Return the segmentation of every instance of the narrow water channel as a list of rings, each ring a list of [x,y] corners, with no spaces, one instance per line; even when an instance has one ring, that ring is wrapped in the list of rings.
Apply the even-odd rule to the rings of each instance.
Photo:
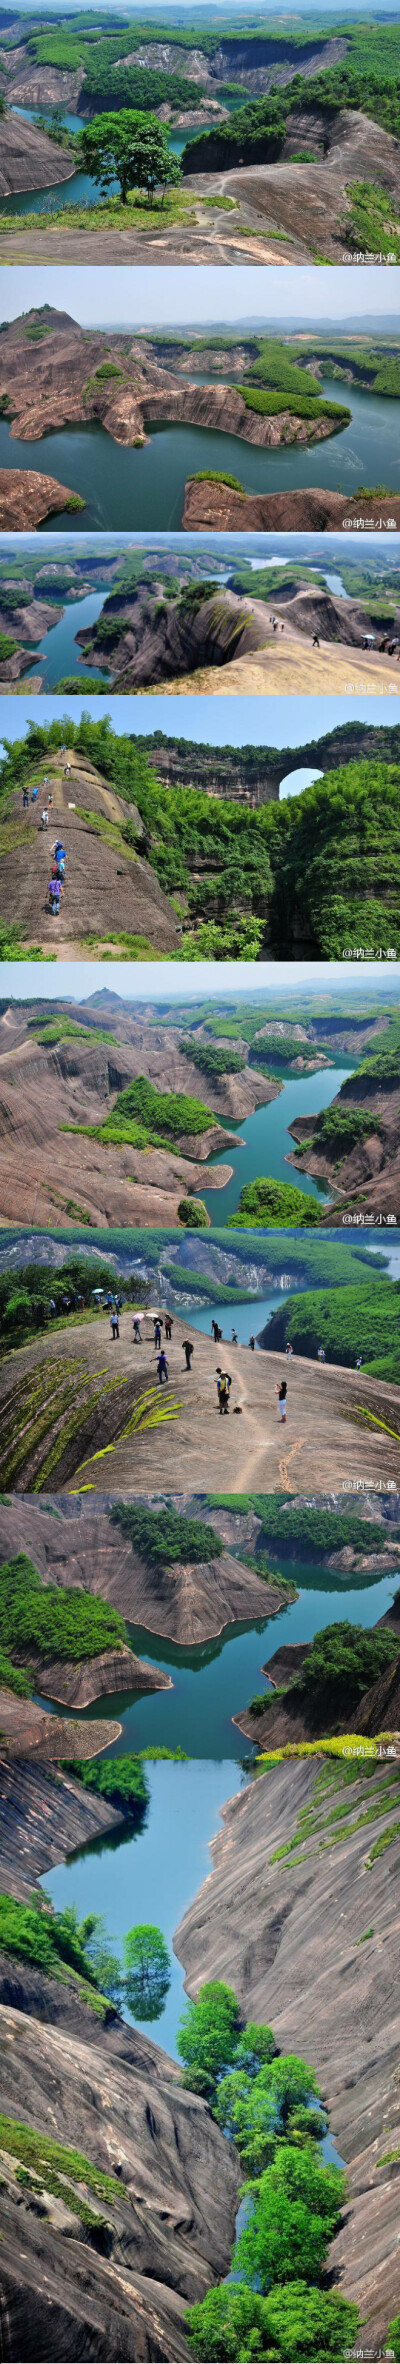
[[[149,1762],[145,1765],[150,1796],[146,1825],[135,1839],[121,1830],[90,1844],[46,1876],[43,1888],[57,1910],[74,1903],[81,1917],[91,1910],[105,1915],[109,1939],[118,1951],[125,1931],[134,1924],[149,1921],[161,1927],[172,1954],[172,1981],[162,2016],[148,2031],[175,2058],[177,2028],[183,2001],[183,1969],[172,1953],[173,1932],[211,1867],[210,1842],[219,1827],[220,1809],[248,1778],[252,1749],[230,1719],[264,1686],[260,1668],[281,1642],[310,1640],[323,1624],[347,1617],[369,1629],[390,1605],[398,1580],[396,1574],[356,1586],[353,1578],[338,1585],[338,1578],[318,1567],[273,1561],[274,1570],[290,1578],[298,1588],[298,1598],[275,1618],[225,1630],[224,1635],[196,1650],[183,1650],[140,1628],[130,1628],[130,1643],[142,1658],[165,1669],[172,1677],[173,1689],[164,1693],[102,1698],[82,1715],[82,1722],[118,1717],[122,1725],[121,1737],[107,1754],[113,1757],[151,1745],[181,1746],[189,1752],[187,1763]]]
[[[350,425],[318,445],[295,445],[269,450],[251,446],[239,437],[187,424],[153,424],[144,448],[117,445],[98,421],[61,428],[30,444],[12,435],[6,419],[0,420],[0,466],[47,472],[81,495],[87,506],[74,517],[74,530],[175,530],[181,526],[186,478],[200,470],[225,470],[237,476],[247,491],[266,493],[316,485],[341,489],[350,496],[360,483],[373,485],[382,479],[382,451],[388,451],[387,471],[392,491],[400,488],[400,404],[348,386],[344,390],[353,414]],[[58,533],[62,525],[70,526],[68,510],[46,519],[41,531]],[[324,379],[322,389],[329,399],[337,399],[343,390],[337,382]]]
[[[55,687],[60,679],[72,675],[76,677],[76,688],[79,689],[80,674],[93,671],[93,687],[99,682],[109,685],[109,673],[98,665],[92,665],[77,641],[76,633],[97,621],[109,589],[108,585],[102,588],[67,603],[59,620],[51,623],[42,639],[36,646],[35,652],[44,689],[49,690]]]
[[[334,1191],[305,1172],[295,1170],[286,1162],[288,1154],[296,1148],[287,1127],[299,1116],[312,1116],[329,1105],[339,1091],[345,1076],[353,1072],[350,1061],[347,1066],[322,1070],[310,1075],[301,1077],[285,1076],[278,1097],[267,1105],[263,1105],[237,1126],[243,1145],[213,1155],[204,1171],[204,1176],[225,1159],[233,1168],[232,1178],[223,1191],[200,1184],[198,1194],[204,1202],[213,1223],[226,1223],[237,1207],[242,1188],[261,1176],[269,1177],[298,1187],[324,1204],[334,1197]]]

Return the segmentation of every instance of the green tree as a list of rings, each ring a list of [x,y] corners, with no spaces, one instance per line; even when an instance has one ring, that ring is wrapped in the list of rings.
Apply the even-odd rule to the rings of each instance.
[[[303,2143],[324,2132],[325,2118],[318,2113],[311,2115],[306,2106],[309,2095],[318,2091],[314,2071],[296,2056],[283,2056],[264,2061],[254,2076],[236,2067],[237,2053],[233,2072],[221,2080],[215,2106],[215,2114],[221,2127],[236,2144],[243,2164],[252,2176],[258,2176],[275,2154],[278,2141],[287,2136]]]
[[[179,1222],[192,1229],[207,1228],[209,1221],[206,1208],[203,1202],[189,1197],[182,1199],[177,1210]]]
[[[63,1913],[63,1930],[64,1938],[70,1931],[71,1941],[82,1947],[87,1960],[94,1972],[96,1983],[102,1994],[107,1996],[117,2007],[121,2004],[124,1989],[121,1968],[118,1958],[112,1951],[107,1939],[106,1925],[104,1916],[94,1913],[87,1915],[79,1925],[75,1907],[69,1907]]]
[[[319,2282],[328,2245],[338,2225],[345,2188],[345,2180],[341,2170],[320,2165],[311,2146],[301,2151],[288,2143],[282,2145],[260,2179],[250,2220],[239,2236],[233,2255],[233,2267],[243,2268],[246,2278],[259,2280],[263,2288],[270,2283],[295,2281],[301,2277],[307,2282]]]
[[[265,2298],[244,2283],[226,2283],[209,2291],[204,2299],[191,2306],[185,2318],[185,2328],[193,2355],[208,2364],[211,2357],[218,2357],[222,2364],[251,2364],[252,2358],[281,2357],[285,2364],[295,2364],[295,2360],[314,2358],[321,2364],[332,2358],[342,2358],[357,2336],[358,2308],[335,2294],[326,2294],[300,2280],[285,2286],[276,2286]]]
[[[397,2360],[400,2359],[400,2313],[392,2319],[388,2327],[387,2338],[387,2345],[391,2347],[397,2364]]]
[[[123,108],[117,113],[103,114],[86,126],[82,136],[82,158],[85,168],[100,185],[102,195],[106,192],[112,182],[118,180],[123,204],[127,203],[129,191],[135,188],[146,190],[149,201],[157,185],[177,185],[180,180],[180,166],[177,158],[170,153],[166,129],[156,117],[135,109]]]
[[[236,2044],[240,2031],[240,2017],[236,1997],[233,1990],[223,1982],[211,1981],[202,1987],[196,2000],[187,2002],[184,2016],[179,2025],[177,2039],[178,2054],[184,2065],[183,2081],[191,2090],[201,2094],[210,2102],[214,2101],[220,2076],[234,2061]]]
[[[170,1955],[161,1931],[156,1925],[144,1924],[132,1927],[125,1936],[123,1949],[126,1974],[124,1983],[126,2000],[134,2016],[140,2020],[154,2020],[160,2016],[171,1981]]]
[[[263,2023],[254,2023],[249,2020],[240,2036],[235,2049],[235,2068],[244,2069],[249,2077],[255,2077],[263,2065],[272,2061],[277,2054],[277,2045],[271,2028]]]

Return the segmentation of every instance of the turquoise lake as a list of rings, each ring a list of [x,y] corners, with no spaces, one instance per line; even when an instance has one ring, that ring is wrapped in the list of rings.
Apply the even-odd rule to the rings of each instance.
[[[321,387],[329,400],[347,399],[352,412],[350,425],[317,445],[296,445],[268,450],[251,446],[239,437],[189,425],[152,425],[148,442],[141,450],[116,444],[98,421],[59,429],[30,444],[12,435],[6,419],[0,420],[0,467],[33,469],[51,474],[85,500],[85,509],[74,517],[74,530],[172,530],[181,527],[186,479],[200,469],[225,470],[236,475],[247,491],[261,493],[320,485],[343,490],[344,498],[354,493],[360,483],[373,485],[382,479],[382,452],[388,454],[385,470],[392,490],[400,489],[400,403],[324,379]],[[46,520],[40,531],[57,533],[64,524],[70,531],[70,513],[64,509]]]

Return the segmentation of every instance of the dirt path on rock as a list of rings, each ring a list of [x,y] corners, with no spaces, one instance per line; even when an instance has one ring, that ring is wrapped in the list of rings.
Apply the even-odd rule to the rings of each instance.
[[[165,1488],[172,1492],[246,1492],[250,1486],[266,1492],[287,1487],[289,1491],[307,1493],[311,1487],[328,1492],[363,1484],[377,1487],[400,1479],[400,1389],[337,1366],[318,1364],[296,1355],[288,1371],[282,1352],[268,1354],[226,1342],[216,1349],[211,1338],[191,1326],[190,1312],[182,1320],[173,1314],[173,1339],[167,1351],[171,1386],[161,1391],[162,1424],[126,1436],[80,1465],[78,1445],[75,1474],[67,1491],[109,1489],[122,1495]],[[105,1316],[88,1327],[70,1326],[18,1351],[1,1366],[0,1403],[13,1380],[45,1360],[79,1354],[90,1372],[109,1370],[111,1378],[139,1375],[145,1388],[157,1379],[151,1322],[145,1318],[140,1345],[132,1345],[132,1315],[122,1314],[120,1339],[113,1345]],[[231,1407],[228,1416],[219,1415],[216,1384],[217,1363],[232,1375]],[[288,1414],[286,1428],[278,1418],[276,1387],[284,1372],[288,1379]],[[194,1353],[190,1374],[184,1366],[182,1338],[193,1337]],[[166,1417],[173,1402],[178,1408],[176,1417]]]
[[[4,822],[8,831],[10,822],[14,843],[1,850],[0,911],[6,921],[11,913],[28,945],[38,945],[44,954],[68,958],[86,952],[86,939],[91,958],[109,947],[113,957],[125,957],[123,933],[131,939],[132,951],[149,949],[168,956],[176,947],[180,938],[173,910],[148,862],[124,843],[123,831],[132,813],[99,773],[67,747],[64,758],[44,754],[36,802],[23,809],[21,788],[16,791]],[[64,890],[57,919],[47,907],[47,888],[61,823],[67,856]],[[51,789],[53,799],[46,832],[40,828],[41,813]],[[32,783],[38,781],[38,765],[32,758]],[[71,764],[70,776],[65,778],[65,764]],[[42,783],[45,771],[49,782],[47,790]]]

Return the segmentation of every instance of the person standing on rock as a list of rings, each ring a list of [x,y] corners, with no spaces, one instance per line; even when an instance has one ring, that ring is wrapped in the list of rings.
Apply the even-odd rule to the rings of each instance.
[[[275,1392],[278,1398],[278,1417],[282,1422],[286,1422],[287,1410],[287,1382],[284,1380],[276,1384]]]
[[[28,790],[26,786],[24,786],[22,791],[23,805],[23,809],[29,808],[29,794]]]
[[[157,1317],[154,1322],[154,1343],[156,1352],[161,1348],[161,1332],[162,1324],[160,1318]]]
[[[217,1367],[217,1389],[220,1415],[229,1413],[229,1399],[231,1383],[231,1375]]]
[[[231,1342],[235,1344],[239,1343],[238,1342],[238,1339],[236,1331],[234,1327],[232,1329],[232,1338]]]
[[[41,819],[41,827],[45,832],[48,827],[48,810],[46,805],[42,810]]]
[[[250,1336],[249,1345],[251,1350],[254,1351],[255,1349],[255,1340],[254,1335]]]
[[[136,1343],[140,1343],[141,1339],[140,1318],[137,1316],[133,1318],[133,1341]]]
[[[58,916],[60,908],[61,887],[58,881],[52,877],[48,884],[49,905],[50,911],[53,916]]]
[[[186,1367],[190,1372],[191,1366],[191,1360],[194,1350],[193,1342],[187,1340],[182,1342],[182,1349],[185,1353]]]
[[[160,1386],[164,1383],[162,1382],[168,1383],[169,1375],[169,1371],[164,1347],[162,1348],[157,1358],[157,1367],[158,1379]]]
[[[114,1342],[120,1335],[119,1326],[119,1315],[117,1309],[113,1309],[110,1318],[110,1323],[112,1338]]]
[[[166,1314],[165,1323],[165,1336],[167,1341],[171,1341],[172,1337],[172,1329],[173,1325],[171,1316]]]

